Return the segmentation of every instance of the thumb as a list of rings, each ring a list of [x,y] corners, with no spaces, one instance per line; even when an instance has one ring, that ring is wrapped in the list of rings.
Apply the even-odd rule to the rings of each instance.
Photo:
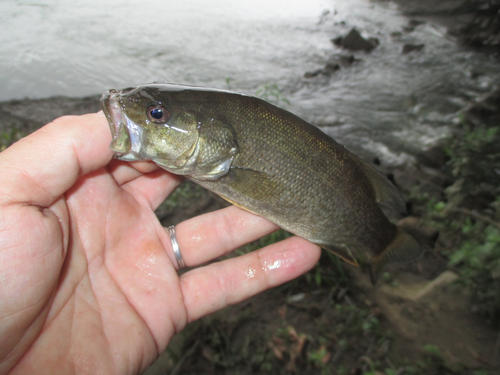
[[[13,203],[24,203],[44,207],[50,206],[75,183],[78,177],[104,166],[111,160],[113,155],[109,147],[111,136],[105,116],[100,113],[77,116],[68,116],[59,118],[19,141],[0,154],[0,179],[2,183],[0,189],[0,207]]]
[[[36,339],[44,324],[51,308],[50,300],[57,284],[65,257],[68,238],[68,219],[64,220],[63,195],[76,181],[79,176],[106,165],[113,158],[109,146],[111,136],[105,116],[101,113],[81,116],[59,118],[0,153],[0,297],[0,336],[2,340],[0,347],[0,373],[7,371],[15,365]],[[57,205],[60,209],[57,217],[53,212]]]

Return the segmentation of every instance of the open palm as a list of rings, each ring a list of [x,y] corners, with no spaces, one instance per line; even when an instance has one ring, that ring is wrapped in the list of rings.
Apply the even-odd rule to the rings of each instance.
[[[130,164],[114,160],[109,149],[110,135],[103,114],[58,119],[0,154],[0,373],[78,373],[133,374],[144,370],[166,346],[173,335],[193,320],[293,278],[310,269],[319,258],[319,248],[302,239],[294,237],[250,254],[195,268],[179,276],[169,237],[154,214],[154,210],[179,183],[178,178],[146,162]],[[188,267],[199,266],[277,228],[270,222],[234,207],[185,221],[175,228],[184,261]]]

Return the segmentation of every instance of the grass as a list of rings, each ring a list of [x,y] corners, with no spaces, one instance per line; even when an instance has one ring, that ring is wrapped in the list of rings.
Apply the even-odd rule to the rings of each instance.
[[[290,102],[287,98],[283,96],[282,91],[277,84],[269,83],[265,83],[258,88],[255,94],[255,96],[260,98],[274,105],[279,106],[283,103],[290,104]],[[228,90],[232,90],[231,84],[232,78],[226,76],[225,80],[226,86]]]
[[[264,305],[250,301],[226,309],[192,324],[180,353],[187,353],[192,346],[197,348],[184,362],[181,374],[205,373],[210,374],[295,374],[348,375],[352,374],[375,375],[489,375],[488,371],[481,369],[472,370],[460,365],[448,366],[440,348],[431,344],[423,346],[421,359],[411,362],[401,357],[392,345],[393,340],[391,332],[383,328],[383,317],[375,306],[371,306],[358,291],[348,284],[344,288],[342,276],[336,273],[334,266],[320,263],[316,268],[322,268],[322,273],[331,272],[337,276],[330,278],[334,283],[325,282],[318,286],[314,277],[304,276],[279,288],[267,291],[268,297]],[[313,270],[309,273],[313,275],[318,271]]]
[[[292,234],[284,230],[281,229],[277,231],[263,237],[244,246],[236,250],[236,254],[241,255],[254,251],[261,248],[283,240],[292,236]]]
[[[178,210],[182,210],[185,206],[190,204],[198,199],[202,196],[204,189],[200,186],[186,179],[182,184],[177,187],[158,208],[158,210],[166,214],[171,213]]]
[[[252,307],[252,304],[233,307],[201,320],[193,327],[181,353],[198,341],[201,356],[197,355],[183,367],[183,373],[194,373],[200,368],[205,368],[205,373],[244,374],[250,373],[269,374],[309,373],[320,374],[343,373],[354,366],[360,356],[364,354],[373,368],[379,368],[379,357],[387,355],[391,340],[380,328],[380,323],[375,312],[361,300],[357,299],[350,289],[342,287],[344,275],[337,275],[336,284],[324,283],[319,288],[314,278],[303,277],[280,288],[266,292],[273,296],[269,300],[272,306]],[[323,268],[322,273],[335,272],[334,266],[328,270],[320,263],[316,268]],[[349,363],[348,367],[339,365],[332,366],[332,362]],[[298,295],[302,298],[289,298]]]
[[[11,145],[27,135],[20,131],[16,129],[10,129],[10,130],[0,133],[0,152],[3,151]]]
[[[290,102],[287,98],[283,97],[281,90],[276,84],[269,84],[267,83],[257,90],[256,95],[258,97],[269,102],[270,103],[279,106],[281,102],[288,104],[290,104]]]
[[[431,225],[438,227],[449,244],[443,251],[449,258],[449,267],[461,276],[458,282],[471,292],[474,309],[484,316],[492,325],[500,324],[500,296],[497,292],[500,288],[500,150],[500,127],[487,125],[483,123],[475,124],[463,117],[456,137],[451,140],[447,148],[447,152],[450,159],[445,169],[452,183],[445,191],[445,201],[429,201],[426,206],[426,216]],[[426,200],[423,195],[420,200]]]

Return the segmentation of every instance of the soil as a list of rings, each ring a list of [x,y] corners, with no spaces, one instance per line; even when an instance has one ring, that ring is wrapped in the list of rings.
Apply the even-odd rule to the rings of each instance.
[[[78,115],[100,111],[99,95],[82,98],[54,97],[44,99],[36,100],[25,99],[21,100],[15,100],[4,102],[0,102],[0,132],[5,133],[15,129],[24,134],[27,134],[35,130],[59,117],[66,115]]]

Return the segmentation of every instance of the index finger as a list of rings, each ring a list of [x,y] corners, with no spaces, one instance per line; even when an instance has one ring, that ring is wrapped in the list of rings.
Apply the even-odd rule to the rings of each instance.
[[[109,147],[111,136],[105,116],[101,113],[78,116],[67,116],[59,118],[19,141],[0,154],[0,180],[2,184],[0,188],[0,206],[12,203],[23,203],[45,207],[49,206],[75,183],[78,177],[107,165],[112,158],[113,154]]]

